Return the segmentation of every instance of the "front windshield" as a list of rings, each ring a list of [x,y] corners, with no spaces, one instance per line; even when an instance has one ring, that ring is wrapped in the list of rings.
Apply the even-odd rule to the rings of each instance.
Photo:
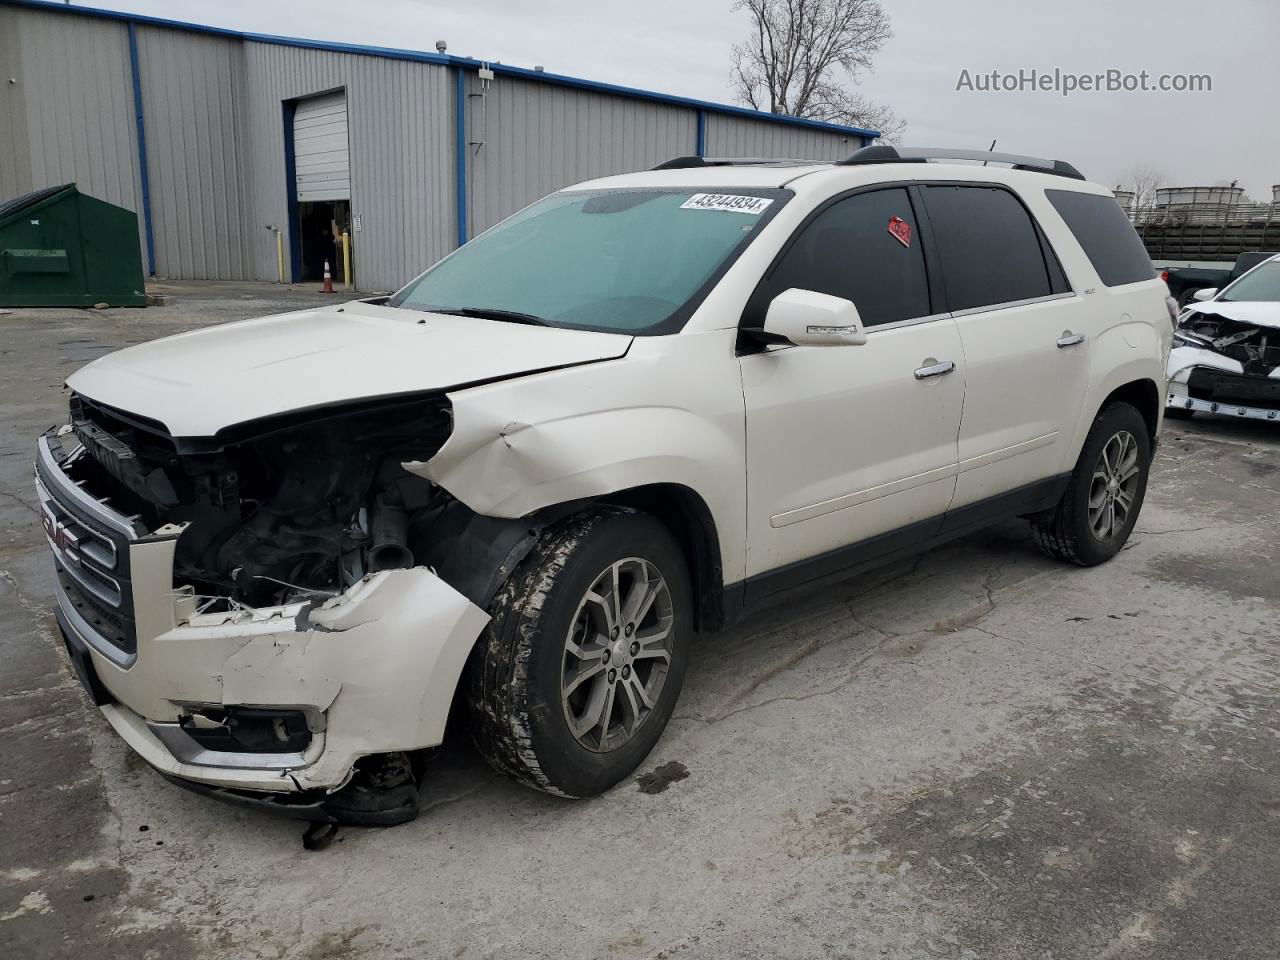
[[[1247,302],[1280,301],[1280,262],[1273,260],[1260,265],[1243,276],[1228,288],[1219,299],[1225,302]]]
[[[708,282],[740,252],[791,194],[780,190],[736,190],[730,193],[638,189],[564,192],[549,196],[469,242],[402,289],[389,301],[390,305],[576,328],[627,333],[664,333],[679,329],[705,293]]]

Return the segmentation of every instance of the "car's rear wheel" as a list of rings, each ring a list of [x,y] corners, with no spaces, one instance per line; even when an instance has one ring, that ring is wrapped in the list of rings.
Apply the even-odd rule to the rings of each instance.
[[[1083,447],[1067,488],[1057,506],[1050,512],[1032,519],[1032,528],[1042,548],[1054,558],[1086,566],[1101,564],[1121,550],[1133,529],[1143,502],[1149,474],[1151,451],[1146,422],[1136,408],[1126,403],[1115,403],[1102,410],[1096,418]]]
[[[578,516],[546,534],[494,600],[491,622],[477,647],[470,670],[469,695],[473,740],[492,765],[535,788],[573,798],[597,795],[633,772],[657,742],[670,717],[682,685],[692,627],[689,577],[682,552],[667,528],[649,515],[607,506]]]

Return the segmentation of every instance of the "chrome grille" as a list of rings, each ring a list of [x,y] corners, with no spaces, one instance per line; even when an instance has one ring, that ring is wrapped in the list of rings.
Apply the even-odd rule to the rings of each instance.
[[[116,662],[130,664],[137,649],[129,559],[129,544],[145,532],[135,519],[122,515],[84,489],[72,476],[81,449],[64,456],[55,439],[45,435],[38,442],[35,483],[42,524],[55,560],[59,581],[59,600],[65,612],[78,614],[80,621],[90,627],[94,635],[84,638]]]

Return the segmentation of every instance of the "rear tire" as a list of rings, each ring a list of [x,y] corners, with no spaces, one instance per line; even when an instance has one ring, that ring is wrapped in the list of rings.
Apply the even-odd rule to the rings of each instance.
[[[1139,411],[1130,404],[1120,402],[1104,408],[1095,419],[1062,498],[1053,510],[1031,521],[1032,530],[1043,550],[1054,558],[1084,566],[1093,566],[1107,561],[1122,549],[1134,527],[1144,499],[1150,467],[1151,447],[1146,423]]]
[[[495,768],[538,790],[569,797],[597,796],[633,772],[655,746],[671,716],[683,682],[692,630],[692,605],[687,566],[679,546],[665,527],[652,516],[623,508],[601,507],[574,517],[546,533],[490,605],[492,618],[478,644],[469,669],[468,691],[472,736],[479,750]]]

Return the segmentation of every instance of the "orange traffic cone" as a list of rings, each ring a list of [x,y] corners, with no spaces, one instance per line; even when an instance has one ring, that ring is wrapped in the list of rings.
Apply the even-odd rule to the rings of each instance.
[[[323,282],[322,293],[334,293],[332,281],[330,264],[328,260],[324,261]]]

